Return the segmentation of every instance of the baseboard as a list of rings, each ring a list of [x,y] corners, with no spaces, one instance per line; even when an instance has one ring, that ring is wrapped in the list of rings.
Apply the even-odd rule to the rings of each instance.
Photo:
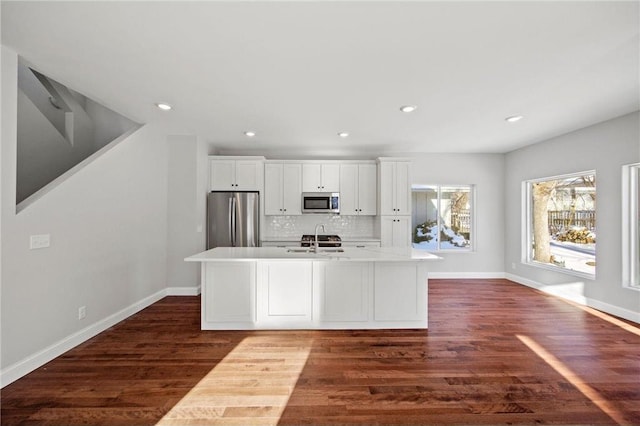
[[[3,387],[26,375],[69,350],[102,332],[123,320],[158,301],[167,295],[167,289],[163,289],[125,308],[120,311],[105,318],[69,336],[26,358],[0,371],[0,387]]]
[[[435,279],[501,279],[505,278],[505,272],[429,272],[428,277]]]
[[[196,296],[200,295],[201,291],[200,285],[193,287],[168,287],[166,290],[166,296]]]
[[[542,283],[508,273],[504,277],[509,280],[541,291],[548,294],[562,298],[581,305],[587,306],[612,315],[640,324],[640,313],[636,312],[593,299],[584,296],[556,290],[553,286],[548,286]]]

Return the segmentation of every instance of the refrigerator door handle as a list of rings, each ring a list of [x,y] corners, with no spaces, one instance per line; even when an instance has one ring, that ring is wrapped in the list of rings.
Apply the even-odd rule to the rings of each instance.
[[[230,207],[231,221],[230,219],[231,227],[230,231],[231,233],[231,243],[232,247],[236,247],[236,219],[237,209],[235,196],[231,196],[233,197],[230,200]]]

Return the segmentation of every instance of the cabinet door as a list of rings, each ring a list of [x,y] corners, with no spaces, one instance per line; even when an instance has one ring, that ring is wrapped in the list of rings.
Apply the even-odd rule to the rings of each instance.
[[[397,162],[395,165],[394,189],[395,193],[395,214],[402,215],[408,215],[412,214],[410,206],[411,204],[410,183],[410,164],[407,162]]]
[[[301,262],[274,261],[261,263],[261,278],[258,285],[258,297],[261,309],[258,314],[258,321],[275,326],[293,322],[304,322],[311,321],[312,311],[312,262]]]
[[[319,266],[322,270],[320,287],[320,320],[324,322],[357,321],[367,321],[368,317],[369,295],[369,264],[354,262],[322,262]]]
[[[287,215],[301,215],[302,171],[302,164],[283,164],[283,213]]]
[[[377,209],[377,168],[375,164],[363,164],[358,166],[358,207],[360,215],[376,215]],[[341,188],[342,186],[342,179],[341,181]],[[341,198],[343,196],[341,192]]]
[[[393,228],[392,247],[408,247],[411,243],[411,216],[398,216],[393,223]]]
[[[235,160],[210,160],[209,164],[210,170],[210,190],[225,190],[227,191],[235,189]]]
[[[340,192],[340,164],[321,164],[321,192]]]
[[[302,164],[302,186],[303,192],[321,192],[321,164]]]
[[[393,228],[395,221],[395,217],[391,216],[381,216],[381,247],[393,247]]]
[[[381,162],[379,166],[379,172],[380,210],[380,215],[394,215],[395,211],[394,170],[394,162]]]
[[[283,164],[265,164],[264,173],[265,173],[264,184],[264,205],[265,215],[280,215],[284,214],[283,209]]]
[[[247,161],[237,160],[235,166],[235,190],[261,190],[260,179],[261,173],[261,162],[257,161]]]
[[[358,165],[354,164],[344,164],[340,166],[340,215],[355,215],[359,214],[358,197]]]

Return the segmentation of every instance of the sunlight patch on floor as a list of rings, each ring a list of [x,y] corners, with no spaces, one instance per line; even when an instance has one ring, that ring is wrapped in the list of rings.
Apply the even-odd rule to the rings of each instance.
[[[526,336],[520,335],[516,335],[517,338],[558,373],[564,377],[568,381],[584,395],[594,404],[618,424],[630,424],[620,412],[607,401],[605,397],[601,396],[596,390],[586,383],[566,365],[537,342]]]
[[[312,345],[312,339],[276,335],[247,337],[240,343],[222,360],[167,413],[157,424],[162,425],[212,425],[216,424],[261,425],[277,425],[307,361]]]

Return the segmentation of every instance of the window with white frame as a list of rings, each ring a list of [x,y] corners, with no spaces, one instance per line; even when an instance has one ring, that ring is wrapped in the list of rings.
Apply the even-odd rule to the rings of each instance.
[[[526,263],[594,279],[596,271],[596,177],[595,170],[572,174],[531,180],[524,182],[525,219],[523,259]]]
[[[473,213],[474,185],[412,185],[412,243],[414,248],[435,251],[449,250],[454,251],[471,251],[473,246]]]
[[[622,196],[623,202],[622,210],[623,212],[622,229],[623,257],[623,284],[627,287],[640,289],[640,183],[640,163],[637,163],[623,166]]]

